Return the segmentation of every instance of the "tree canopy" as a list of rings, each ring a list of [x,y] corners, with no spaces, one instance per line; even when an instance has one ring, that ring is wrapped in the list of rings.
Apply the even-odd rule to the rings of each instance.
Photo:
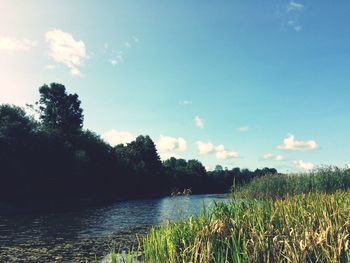
[[[101,139],[99,135],[89,130],[83,130],[83,111],[77,94],[69,94],[62,84],[52,83],[39,88],[40,97],[38,102],[40,115],[39,121],[28,115],[24,109],[16,106],[4,104],[0,105],[0,201],[15,201],[45,200],[78,199],[83,198],[91,200],[113,200],[119,198],[153,197],[170,194],[175,188],[181,192],[185,189],[191,189],[192,193],[226,192],[230,190],[233,180],[237,183],[244,183],[256,176],[278,172],[274,169],[266,168],[252,172],[246,169],[233,168],[232,170],[224,169],[219,165],[214,171],[208,172],[200,161],[171,158],[161,163],[154,141],[147,135],[140,135],[133,141],[125,145],[121,144],[113,147]]]

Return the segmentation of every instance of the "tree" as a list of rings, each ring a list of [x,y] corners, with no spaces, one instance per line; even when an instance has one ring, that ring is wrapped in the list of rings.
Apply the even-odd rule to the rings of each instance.
[[[78,94],[67,94],[66,90],[64,85],[56,83],[51,83],[50,86],[44,85],[39,88],[40,98],[38,103],[40,104],[40,117],[44,130],[50,132],[56,132],[60,133],[64,135],[69,135],[76,134],[79,130],[80,132],[83,125],[83,111],[80,106],[81,102],[78,98]]]
[[[36,127],[36,123],[32,118],[28,117],[23,109],[17,106],[7,105],[9,104],[0,105],[0,137],[15,138],[20,138],[31,133]]]

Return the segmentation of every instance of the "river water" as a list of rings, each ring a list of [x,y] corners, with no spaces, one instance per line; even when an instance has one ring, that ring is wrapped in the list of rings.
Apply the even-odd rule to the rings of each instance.
[[[124,250],[137,245],[137,236],[146,233],[147,228],[176,220],[200,213],[203,207],[209,208],[215,204],[213,202],[227,200],[223,195],[191,195],[187,196],[167,197],[158,199],[136,200],[118,202],[104,206],[87,208],[73,211],[29,214],[23,215],[0,216],[0,262],[85,262],[87,257],[90,262],[101,259],[113,249]]]

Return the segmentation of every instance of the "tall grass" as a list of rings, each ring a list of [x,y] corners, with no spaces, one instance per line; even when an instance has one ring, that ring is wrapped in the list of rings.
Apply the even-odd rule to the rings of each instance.
[[[165,262],[201,262],[205,263],[218,262],[348,262],[350,258],[349,240],[350,222],[350,191],[338,191],[332,194],[318,193],[304,194],[277,200],[253,201],[242,201],[226,203],[218,203],[214,209],[208,213],[185,220],[157,228],[152,228],[148,234],[144,237],[143,244],[144,262],[160,263]]]
[[[240,197],[255,198],[259,199],[268,197],[273,198],[282,198],[287,195],[293,195],[314,192],[332,193],[338,190],[346,190],[350,188],[350,169],[342,169],[335,167],[326,167],[307,174],[270,175],[254,178],[249,184],[239,187],[233,188],[233,195],[236,197]]]

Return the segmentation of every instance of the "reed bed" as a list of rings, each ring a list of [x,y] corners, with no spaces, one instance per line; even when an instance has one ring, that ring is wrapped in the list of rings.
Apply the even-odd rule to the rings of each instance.
[[[338,190],[345,190],[350,189],[350,168],[341,169],[336,167],[324,167],[310,173],[296,174],[288,174],[268,175],[254,178],[251,182],[243,186],[233,187],[232,191],[233,197],[240,198],[251,198],[256,199],[275,198],[273,199],[283,198],[288,195],[294,195],[312,192],[332,193]]]
[[[171,262],[181,262],[185,263],[194,262],[204,263],[215,262],[349,262],[350,255],[349,244],[350,216],[350,191],[337,191],[331,194],[319,193],[311,193],[285,197],[285,199],[257,201],[235,201],[227,203],[217,203],[214,209],[183,221],[171,223],[162,227],[152,228],[143,240],[143,261],[152,263]]]

